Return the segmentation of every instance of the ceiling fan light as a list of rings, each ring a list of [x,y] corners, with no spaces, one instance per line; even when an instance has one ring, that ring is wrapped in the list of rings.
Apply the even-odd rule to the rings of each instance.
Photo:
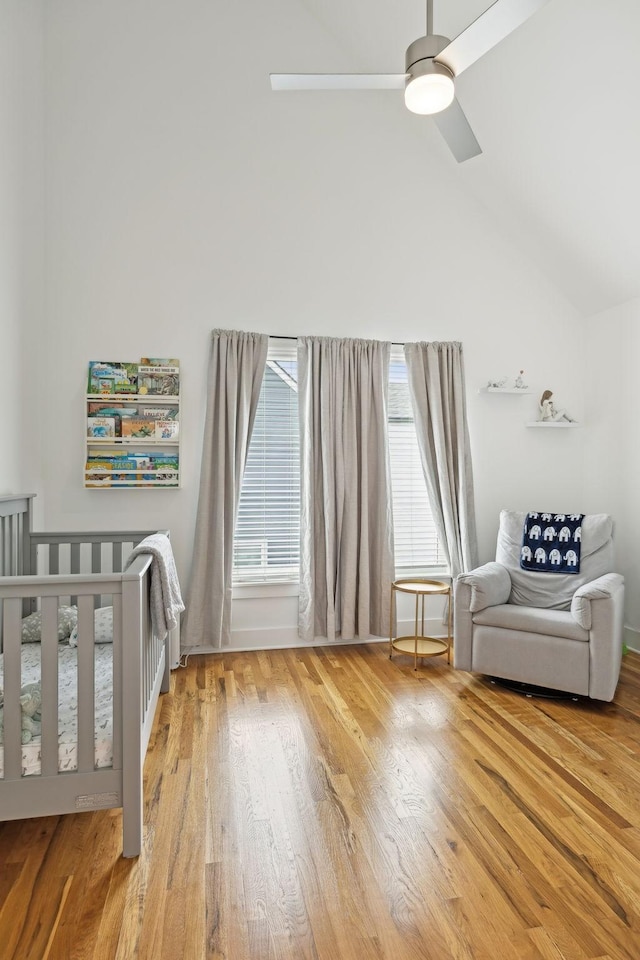
[[[418,75],[408,80],[405,90],[405,103],[407,108],[414,113],[425,115],[438,113],[447,108],[453,101],[455,94],[454,83],[452,77],[444,73],[435,72]]]

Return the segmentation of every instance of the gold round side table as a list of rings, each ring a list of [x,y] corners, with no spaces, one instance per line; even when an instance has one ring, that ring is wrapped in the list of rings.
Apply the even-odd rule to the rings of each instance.
[[[417,670],[417,658],[432,657],[447,654],[447,662],[450,663],[450,654],[452,642],[452,586],[442,581],[420,578],[401,578],[391,583],[390,622],[390,641],[389,656],[391,660],[393,650],[414,655],[414,670]],[[426,596],[444,595],[448,597],[448,619],[446,639],[426,636],[424,630],[424,606]],[[393,630],[397,604],[396,597],[397,591],[415,595],[415,619],[414,636],[393,637]]]

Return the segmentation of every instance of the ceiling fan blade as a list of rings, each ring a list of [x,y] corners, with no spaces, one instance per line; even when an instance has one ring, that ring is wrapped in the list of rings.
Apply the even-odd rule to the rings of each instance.
[[[271,86],[274,91],[315,90],[333,90],[404,89],[406,80],[407,74],[275,74],[270,74]]]
[[[480,146],[457,99],[454,99],[450,106],[433,117],[442,135],[457,161],[463,162],[482,153]]]
[[[550,0],[497,0],[490,7],[444,48],[434,59],[449,68],[456,77],[506,37],[545,5]]]

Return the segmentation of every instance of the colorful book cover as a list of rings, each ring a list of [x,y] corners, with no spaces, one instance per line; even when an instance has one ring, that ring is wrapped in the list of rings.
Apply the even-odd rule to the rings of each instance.
[[[141,358],[139,362],[139,366],[156,367],[169,367],[173,368],[173,372],[178,372],[180,363],[178,359],[172,358]]]
[[[85,470],[85,482],[86,486],[111,486],[112,465],[109,459],[90,458],[87,459]]]
[[[129,417],[122,420],[121,429],[122,433],[122,437],[130,437],[142,439],[150,439],[155,438],[155,421],[149,418],[133,417]]]
[[[87,459],[85,474],[85,485],[98,487],[153,486],[179,486],[178,457],[150,457],[141,454],[125,455],[115,454],[104,457],[91,457]]]
[[[141,470],[146,470],[151,469],[151,458],[145,454],[141,454],[129,453],[127,459],[134,461],[136,465],[136,469]]]
[[[156,420],[173,420],[178,418],[179,411],[177,407],[172,407],[168,406],[142,407],[140,413],[141,417],[150,418]]]
[[[137,393],[138,387],[138,364],[129,362],[99,361],[90,361],[87,390],[87,394],[116,394]]]
[[[139,365],[138,370],[138,392],[142,395],[178,396],[180,384],[179,368],[169,365],[163,366]]]
[[[119,458],[117,463],[114,462],[112,477],[112,485],[117,486],[128,486],[136,484],[140,475],[140,469],[135,458]]]
[[[173,485],[177,486],[179,482],[179,458],[167,456],[153,456],[152,460],[154,472],[153,477],[156,482],[163,481],[165,485]]]
[[[115,417],[97,416],[91,416],[87,418],[87,436],[97,438],[113,438],[116,434],[116,421]]]
[[[92,401],[88,403],[88,412],[89,416],[125,417],[139,415],[137,406],[126,406],[114,405],[110,402],[98,401]]]
[[[155,439],[160,440],[169,440],[178,438],[179,430],[179,421],[175,420],[155,420]]]
[[[98,401],[88,402],[87,408],[88,416],[95,416],[104,415],[103,410],[110,410],[110,404],[104,402]]]
[[[152,463],[151,458],[147,455],[139,454],[130,454],[130,459],[135,462],[135,468],[137,472],[135,475],[136,479],[136,486],[147,486],[152,485],[148,482],[150,478],[149,472],[152,470]]]

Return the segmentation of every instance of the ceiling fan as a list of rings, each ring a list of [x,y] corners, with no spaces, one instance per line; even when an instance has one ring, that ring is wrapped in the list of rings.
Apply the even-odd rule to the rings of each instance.
[[[483,152],[455,96],[454,80],[464,71],[546,4],[549,0],[497,0],[469,26],[452,41],[443,36],[433,34],[433,0],[427,0],[427,33],[410,44],[405,55],[406,73],[398,74],[269,74],[273,91],[313,90],[404,89],[407,109],[420,114],[433,114],[439,129],[457,161],[462,162]]]

